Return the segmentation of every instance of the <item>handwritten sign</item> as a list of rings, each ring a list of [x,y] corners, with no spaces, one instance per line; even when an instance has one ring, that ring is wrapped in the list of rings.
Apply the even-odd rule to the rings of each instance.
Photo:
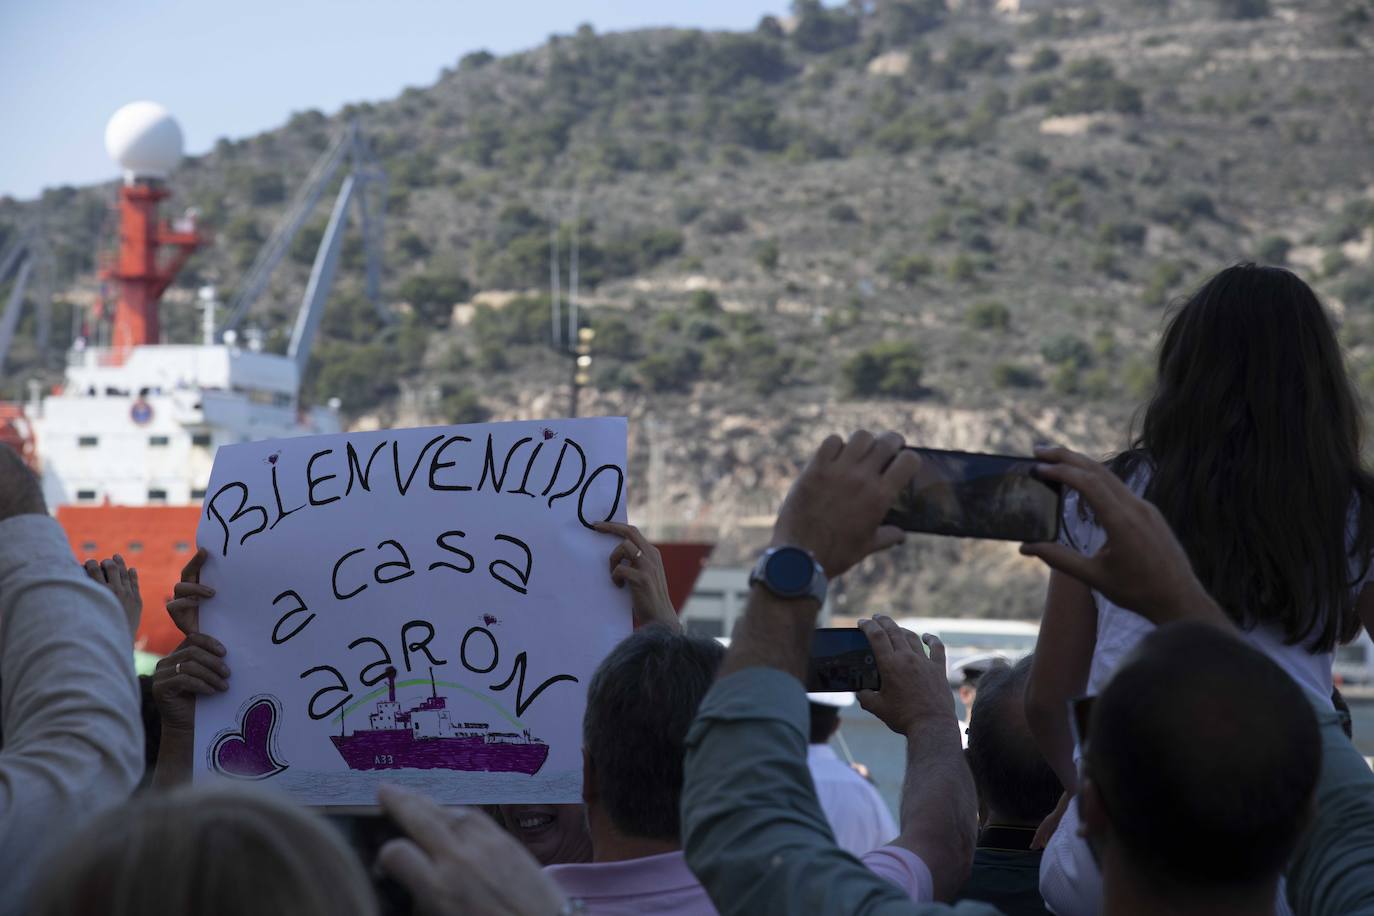
[[[217,594],[202,606],[201,628],[224,643],[232,673],[227,693],[199,699],[196,712],[197,781],[227,778],[269,782],[309,805],[371,805],[381,782],[407,784],[444,803],[579,802],[584,689],[599,661],[632,628],[628,596],[610,582],[606,563],[616,539],[590,529],[594,522],[625,519],[626,421],[604,418],[396,430],[266,441],[223,447],[217,454],[196,539],[210,554],[201,577]]]

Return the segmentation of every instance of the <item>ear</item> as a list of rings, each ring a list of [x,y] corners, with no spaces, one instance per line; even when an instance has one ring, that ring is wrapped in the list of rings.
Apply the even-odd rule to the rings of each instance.
[[[595,786],[595,774],[592,762],[585,748],[582,748],[582,796],[583,804],[589,808],[596,803],[597,797]]]

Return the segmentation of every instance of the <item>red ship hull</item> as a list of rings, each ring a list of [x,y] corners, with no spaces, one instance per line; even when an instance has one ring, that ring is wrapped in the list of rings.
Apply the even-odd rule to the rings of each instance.
[[[422,769],[445,769],[476,772],[515,772],[533,775],[541,768],[549,753],[548,744],[541,742],[489,742],[480,737],[414,738],[406,728],[354,732],[351,736],[331,736],[331,740],[351,770]]]

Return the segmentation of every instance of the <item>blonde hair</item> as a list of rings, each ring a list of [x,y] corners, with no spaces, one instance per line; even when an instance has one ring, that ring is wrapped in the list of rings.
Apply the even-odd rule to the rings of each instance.
[[[371,885],[355,853],[321,816],[266,792],[234,788],[185,788],[166,793],[145,795],[99,816],[48,862],[32,902],[34,916],[75,916],[98,913],[114,916],[148,916],[165,913],[194,913],[200,916],[257,916],[264,913],[289,913],[293,916],[376,916],[377,906]]]

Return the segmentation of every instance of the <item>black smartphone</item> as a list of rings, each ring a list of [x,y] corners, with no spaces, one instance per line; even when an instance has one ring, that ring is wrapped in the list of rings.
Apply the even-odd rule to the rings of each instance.
[[[858,628],[817,628],[813,634],[806,684],[806,692],[855,692],[865,689],[880,690],[880,681],[873,652],[866,636]]]
[[[1039,479],[1034,473],[1037,461],[1033,458],[916,448],[911,448],[922,459],[919,470],[888,512],[885,522],[909,531],[961,537],[1029,542],[1052,541],[1058,539],[1063,499],[1062,488],[1056,483]]]
[[[366,872],[372,877],[381,916],[409,916],[416,911],[409,893],[395,880],[376,871],[375,866],[380,849],[389,839],[406,836],[390,818],[382,814],[326,814],[327,819],[339,830],[358,856]]]

